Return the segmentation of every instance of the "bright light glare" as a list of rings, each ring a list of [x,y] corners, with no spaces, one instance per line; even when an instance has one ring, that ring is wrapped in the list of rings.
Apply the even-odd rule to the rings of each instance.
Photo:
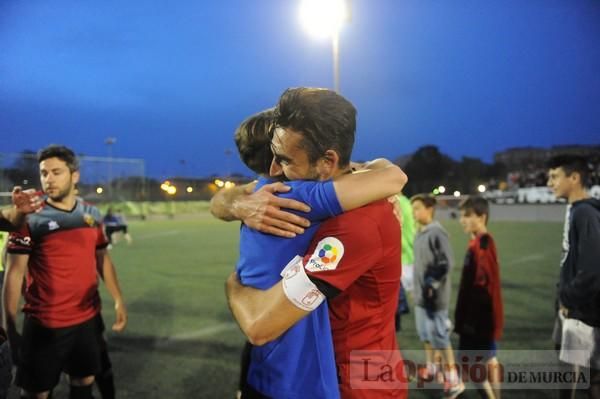
[[[485,185],[482,184],[478,186],[478,190],[480,193],[484,193],[486,190],[486,189]]]
[[[438,190],[440,194],[444,194],[446,190],[445,186],[441,185],[438,188]]]
[[[348,18],[348,10],[345,0],[305,0],[301,3],[300,10],[300,17],[303,24],[307,31],[312,35],[323,38],[326,37],[331,37],[341,29],[342,23]]]
[[[169,186],[167,190],[166,190],[168,194],[173,195],[175,194],[177,190],[176,187],[171,185],[172,186]]]
[[[225,182],[219,179],[215,179],[217,180],[214,180],[214,184],[218,187],[220,188],[224,187],[225,183]]]
[[[188,194],[189,193],[192,193],[193,191],[193,187],[189,186],[188,186],[186,190]]]
[[[461,194],[460,191],[454,191],[453,195],[455,196],[453,197],[460,197]]]
[[[235,186],[235,183],[234,182],[226,181],[224,187],[228,189],[229,188],[231,188]]]
[[[97,194],[102,194],[103,192],[103,188],[101,187],[97,187],[97,188],[96,190]]]
[[[162,190],[168,192],[169,188],[171,184],[170,181],[166,180],[166,181],[162,183],[160,187],[161,189]]]

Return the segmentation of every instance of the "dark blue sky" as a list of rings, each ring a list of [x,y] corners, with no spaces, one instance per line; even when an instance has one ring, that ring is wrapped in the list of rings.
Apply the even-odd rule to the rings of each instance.
[[[206,175],[230,171],[248,172],[234,155],[229,163],[224,149],[234,147],[232,137],[236,125],[248,115],[273,105],[282,91],[289,86],[333,86],[330,42],[311,39],[299,24],[297,0],[143,1],[27,1],[7,0],[0,3],[0,153],[37,149],[52,142],[63,143],[86,155],[107,156],[106,137],[118,138],[112,150],[114,156],[145,158],[148,174],[159,178],[174,175]],[[341,92],[357,106],[359,113],[355,158],[394,157],[412,152],[423,144],[434,144],[453,157],[476,156],[490,162],[493,152],[517,145],[600,144],[600,0],[450,0],[352,0],[352,19],[341,32]]]

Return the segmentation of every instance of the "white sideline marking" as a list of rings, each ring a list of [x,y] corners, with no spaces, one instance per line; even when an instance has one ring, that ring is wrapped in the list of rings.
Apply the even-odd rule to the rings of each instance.
[[[161,232],[151,233],[134,237],[138,240],[142,239],[141,240],[153,238],[175,235],[179,234],[179,230],[168,230],[170,231],[165,231]]]
[[[546,257],[542,254],[539,253],[530,255],[508,262],[507,261],[507,265],[513,265],[530,262],[531,261],[536,261],[544,258]]]
[[[183,341],[196,339],[214,335],[221,332],[226,331],[232,330],[236,328],[236,324],[231,322],[225,323],[220,323],[208,326],[195,331],[186,332],[184,333],[178,334],[161,339],[157,342],[157,346],[167,346],[170,344],[175,343],[179,341]]]

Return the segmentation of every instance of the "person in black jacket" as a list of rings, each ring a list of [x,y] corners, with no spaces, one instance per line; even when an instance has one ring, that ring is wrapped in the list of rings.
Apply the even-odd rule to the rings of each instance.
[[[562,336],[562,350],[579,349],[589,353],[590,379],[589,397],[600,398],[600,200],[590,197],[586,190],[591,172],[584,157],[570,155],[561,155],[551,159],[549,163],[549,172],[548,185],[557,197],[568,199],[568,203],[560,275],[558,289],[559,316],[576,320],[578,328],[589,338],[584,346],[571,347],[572,343],[566,336]]]

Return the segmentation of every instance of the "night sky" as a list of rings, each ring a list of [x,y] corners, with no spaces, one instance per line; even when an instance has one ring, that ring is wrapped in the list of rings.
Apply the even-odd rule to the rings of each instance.
[[[228,159],[225,149],[234,148],[232,137],[235,128],[246,116],[275,104],[283,89],[293,86],[333,87],[331,42],[310,38],[299,23],[298,0],[142,1],[27,1],[7,0],[0,2],[0,153],[37,149],[51,143],[67,144],[83,155],[108,156],[107,136],[118,139],[110,151],[114,157],[145,158],[148,175],[161,178],[175,175],[202,176],[232,172],[248,174],[235,153]],[[600,0],[450,0],[352,0],[352,17],[341,33],[340,75],[341,93],[353,102],[359,111],[355,160],[383,156],[393,159],[431,143],[453,157],[472,156],[491,161],[494,152],[517,146],[548,146],[560,144],[600,144]]]

